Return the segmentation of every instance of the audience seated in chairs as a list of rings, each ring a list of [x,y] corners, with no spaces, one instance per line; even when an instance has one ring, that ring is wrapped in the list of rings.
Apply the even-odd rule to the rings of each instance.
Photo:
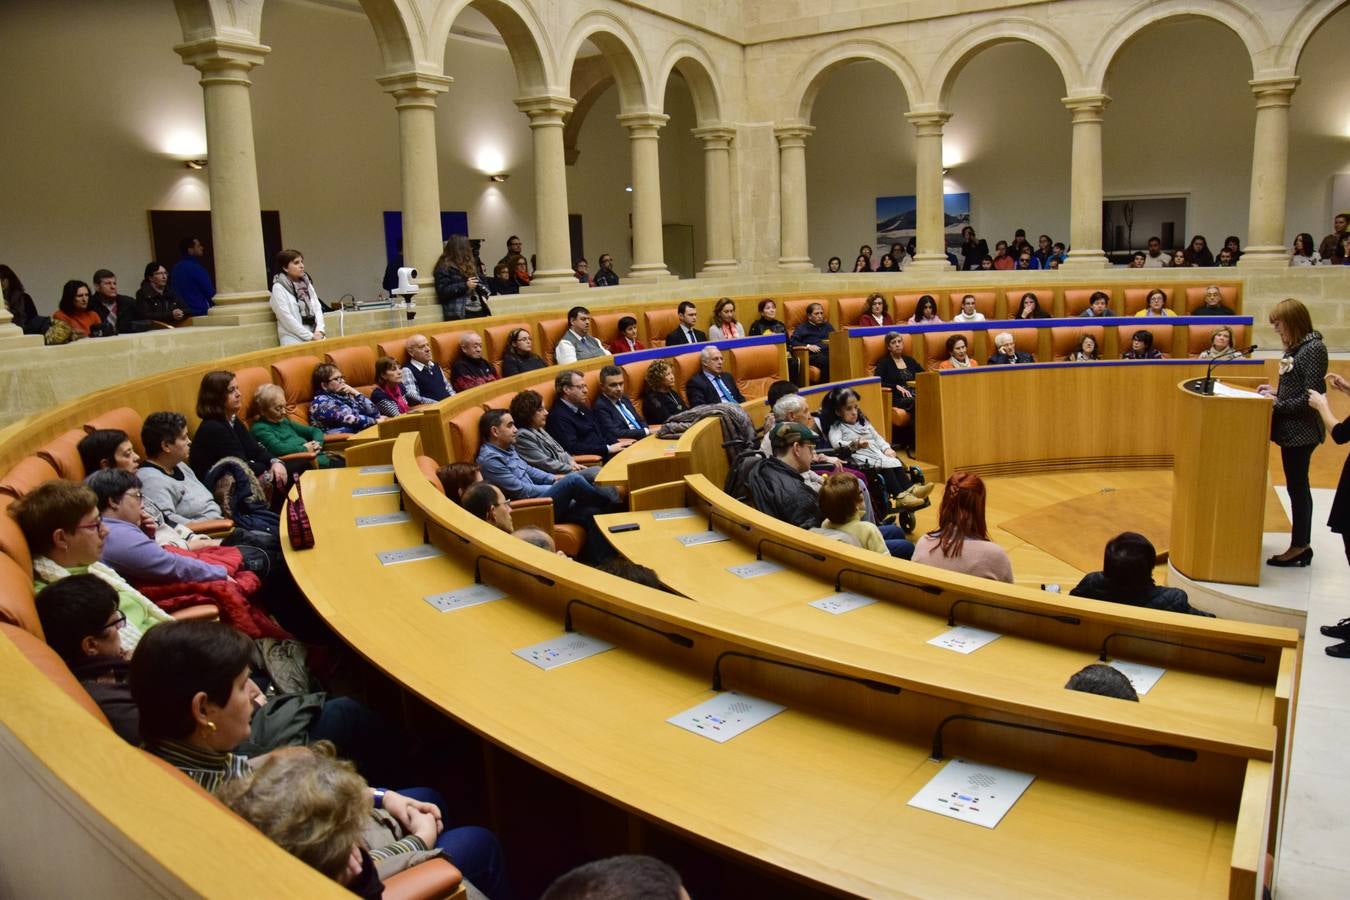
[[[887,311],[887,304],[885,298],[882,294],[874,292],[867,297],[864,303],[864,310],[856,324],[861,327],[877,327],[893,325],[894,321]]]
[[[104,336],[131,333],[144,329],[135,323],[136,315],[134,298],[119,294],[116,275],[109,269],[98,269],[92,278],[94,289],[91,305],[103,321],[103,332]]]
[[[912,482],[907,469],[889,443],[867,419],[859,404],[860,396],[850,388],[835,388],[826,395],[821,404],[821,425],[829,446],[847,455],[850,465],[876,473],[884,484],[893,508],[905,510],[922,507],[934,487],[929,484],[917,485]]]
[[[238,416],[241,405],[241,395],[234,373],[220,370],[204,374],[199,389],[196,410],[200,423],[191,444],[189,462],[196,474],[233,518],[239,518],[240,510],[253,497],[264,505],[272,503],[279,507],[289,485],[292,467],[297,473],[308,466],[308,461],[298,462],[291,467],[267,452],[250,433]]]
[[[915,407],[914,393],[911,384],[923,370],[916,360],[904,353],[904,335],[899,332],[889,332],[885,338],[887,353],[878,360],[875,366],[875,375],[881,379],[882,387],[890,391],[890,406],[907,412],[912,420],[898,439],[904,446],[912,446],[914,430],[912,419]]]
[[[643,396],[643,411],[645,420],[653,425],[662,425],[672,416],[689,408],[676,387],[676,373],[672,364],[665,360],[655,360],[650,364],[645,375],[645,390]]]
[[[1234,336],[1231,328],[1227,326],[1219,326],[1212,332],[1210,346],[1199,354],[1199,358],[1203,360],[1228,359],[1244,359],[1243,353],[1234,346]]]
[[[104,469],[122,469],[128,471],[135,471],[140,462],[140,458],[136,452],[128,435],[120,429],[98,429],[87,434],[79,441],[77,447],[86,475]]]
[[[1139,360],[1160,359],[1164,357],[1161,351],[1153,347],[1153,334],[1149,331],[1141,329],[1137,331],[1131,336],[1131,347],[1122,354],[1122,359],[1129,360]]]
[[[1215,265],[1214,257],[1207,245],[1206,238],[1202,235],[1195,235],[1190,244],[1184,251],[1184,255],[1187,266],[1196,267],[1211,267]]]
[[[744,327],[737,321],[735,302],[727,297],[722,297],[715,303],[708,333],[713,340],[725,340],[736,339],[745,337]]]
[[[716,345],[704,347],[700,353],[700,370],[689,378],[685,386],[686,393],[691,407],[710,404],[727,403],[739,404],[744,402],[744,398],[731,375],[723,371],[724,359],[722,351]]]
[[[1084,667],[1073,675],[1065,685],[1066,689],[1137,702],[1138,694],[1127,676],[1118,670],[1106,664],[1096,663]]]
[[[788,343],[789,349],[807,348],[809,364],[820,371],[818,382],[829,382],[829,339],[834,329],[825,319],[825,307],[819,303],[813,303],[808,307],[806,320],[799,324],[790,337]]]
[[[144,278],[135,296],[135,319],[147,322],[156,322],[172,326],[181,324],[188,319],[190,315],[185,304],[168,285],[169,274],[167,268],[160,263],[151,261],[145,268]]]
[[[768,433],[773,455],[753,462],[744,479],[752,505],[761,512],[802,528],[813,529],[821,524],[821,516],[816,493],[803,481],[802,474],[809,471],[819,437],[810,428],[795,422],[779,422]]]
[[[764,334],[786,334],[787,329],[783,322],[776,318],[776,302],[771,298],[762,299],[757,305],[758,317],[752,324],[748,332],[749,336],[756,336]]]
[[[1089,305],[1079,315],[1083,317],[1109,317],[1116,315],[1109,307],[1110,298],[1105,292],[1097,291],[1089,297]]]
[[[498,374],[490,362],[483,358],[483,339],[477,332],[466,332],[460,339],[459,344],[460,354],[451,367],[451,383],[456,392],[467,390],[497,380]]]
[[[1230,316],[1235,314],[1232,309],[1223,304],[1222,293],[1217,285],[1210,285],[1206,287],[1201,305],[1191,311],[1189,315],[1200,316]]]
[[[940,363],[939,369],[959,369],[975,367],[979,365],[977,361],[969,355],[969,347],[966,337],[958,334],[950,336],[945,343],[947,358]]]
[[[628,353],[646,349],[645,345],[638,339],[638,326],[637,319],[632,316],[623,316],[618,321],[617,325],[618,335],[609,343],[608,348],[612,354]]]
[[[1157,562],[1156,549],[1144,535],[1133,532],[1124,532],[1107,542],[1104,554],[1103,571],[1086,574],[1070,593],[1076,596],[1146,608],[1213,617],[1212,614],[1190,606],[1185,592],[1177,588],[1159,586],[1154,583],[1153,570]]]
[[[35,587],[38,591],[71,575],[90,573],[111,585],[118,593],[118,608],[127,619],[118,633],[122,650],[131,653],[149,629],[169,621],[173,618],[135,589],[112,569],[99,561],[108,531],[99,514],[97,494],[87,486],[63,480],[53,480],[39,486],[11,505],[9,511],[22,531],[31,553]]]
[[[916,545],[912,560],[948,570],[1009,583],[1013,582],[1011,562],[1006,552],[989,538],[985,516],[986,491],[982,480],[977,474],[957,471],[947,480],[939,512],[939,528],[922,536]]]
[[[499,262],[494,266],[492,277],[487,280],[487,286],[492,296],[503,295],[515,295],[519,293],[520,286],[512,276],[511,268],[507,263]]]
[[[977,300],[973,294],[965,294],[960,301],[960,311],[952,319],[953,323],[981,322],[986,320],[985,315],[977,310]]]
[[[224,624],[206,622],[180,622],[149,635],[131,659],[131,688],[140,716],[140,729],[148,750],[173,765],[212,793],[254,771],[249,756],[257,752],[247,745],[260,690],[252,679],[253,642]],[[448,854],[467,877],[491,895],[503,890],[501,851],[493,834],[479,827],[444,829],[445,801],[433,791],[414,789],[401,792],[386,790],[380,798],[379,811],[371,809],[362,834],[382,878],[429,859]],[[327,724],[323,715],[309,727],[308,740],[327,740]],[[389,739],[382,729],[370,737]]]
[[[1015,340],[1011,333],[1006,331],[997,333],[994,339],[995,351],[987,361],[987,365],[1031,364],[1036,361],[1032,354],[1017,350]]]
[[[917,301],[914,312],[905,324],[917,325],[938,324],[942,321],[938,314],[936,301],[932,295],[924,294]]]
[[[914,544],[903,537],[903,530],[896,526],[883,526],[891,531],[886,535],[874,524],[861,519],[866,501],[857,478],[850,473],[836,472],[826,476],[818,495],[819,508],[825,518],[822,527],[843,532],[855,538],[862,548],[908,560],[914,552]]]
[[[402,369],[395,358],[382,356],[375,361],[375,386],[370,396],[371,401],[382,416],[391,418],[407,413],[411,407],[402,383]]]
[[[554,356],[557,365],[569,365],[581,360],[610,355],[598,339],[591,335],[591,318],[589,309],[577,305],[568,310],[568,328],[554,347]]]
[[[1098,349],[1096,338],[1090,334],[1083,334],[1080,339],[1076,349],[1068,355],[1067,362],[1078,362],[1097,361],[1101,359]]]
[[[1155,288],[1149,292],[1146,298],[1146,303],[1144,308],[1135,313],[1135,317],[1174,317],[1176,312],[1166,308],[1167,298],[1166,294],[1160,289]]]
[[[465,490],[459,504],[474,517],[487,522],[507,534],[512,534],[514,530],[509,503],[499,488],[489,482],[479,481]]]
[[[602,368],[599,374],[600,393],[592,404],[592,411],[598,420],[602,437],[606,444],[612,445],[625,440],[634,441],[642,439],[648,435],[647,425],[628,397],[625,390],[626,375],[622,368],[611,364]]]
[[[1017,312],[1013,318],[1018,319],[1047,319],[1052,316],[1041,308],[1038,297],[1035,293],[1027,292],[1022,295]]]
[[[105,334],[103,321],[97,310],[91,307],[91,291],[86,283],[76,280],[70,280],[65,283],[59,303],[58,310],[53,316],[54,322],[62,322],[70,331],[73,339],[102,336]]]
[[[606,441],[599,417],[591,409],[588,403],[589,389],[584,374],[575,370],[564,370],[555,377],[555,389],[557,396],[546,422],[546,429],[565,450],[575,456],[591,455],[606,459],[634,442],[632,438],[617,438],[613,441]]]
[[[433,359],[430,340],[424,334],[413,334],[406,339],[405,346],[409,359],[402,372],[402,386],[409,406],[416,406],[444,400],[455,393],[445,372]]]
[[[682,301],[677,308],[679,323],[676,328],[666,335],[665,342],[666,346],[671,346],[706,342],[709,336],[696,328],[698,313],[696,305],[690,301]]]
[[[482,481],[482,476],[479,466],[473,463],[465,462],[454,462],[440,466],[436,471],[436,476],[441,485],[443,493],[456,504],[461,504],[463,493],[471,486]]]
[[[543,404],[541,396],[534,390],[526,389],[517,393],[510,403],[510,413],[518,428],[515,446],[517,451],[527,464],[551,474],[563,475],[578,471],[592,483],[600,470],[598,466],[588,466],[577,461],[545,428],[550,413]]]
[[[309,414],[311,424],[327,433],[342,433],[353,434],[375,425],[384,419],[369,398],[347,383],[343,374],[337,365],[330,363],[320,363],[314,370],[312,376],[312,398]]]
[[[13,324],[31,334],[30,326],[37,327],[35,323],[42,321],[38,314],[32,297],[26,292],[22,281],[9,265],[0,264],[0,292],[5,308],[11,313]]]
[[[528,328],[516,328],[508,334],[502,360],[502,376],[507,377],[524,372],[546,368],[548,364],[542,357],[533,352],[533,338]]]
[[[319,427],[298,423],[289,417],[284,390],[279,385],[268,383],[259,387],[253,399],[258,416],[250,427],[250,433],[269,453],[278,458],[299,454],[314,453],[314,464],[320,468],[340,468],[346,464],[340,455],[324,451],[325,431]]]

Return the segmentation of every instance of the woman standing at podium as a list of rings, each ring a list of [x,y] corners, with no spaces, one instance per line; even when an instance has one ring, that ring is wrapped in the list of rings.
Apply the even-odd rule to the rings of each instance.
[[[1286,349],[1279,363],[1280,378],[1276,388],[1264,383],[1257,391],[1275,400],[1271,425],[1272,439],[1280,448],[1282,464],[1291,505],[1292,531],[1290,548],[1268,559],[1266,564],[1279,567],[1308,566],[1312,561],[1311,534],[1312,499],[1309,481],[1309,469],[1312,452],[1324,440],[1325,430],[1320,414],[1308,403],[1308,390],[1321,388],[1328,369],[1328,355],[1320,333],[1313,329],[1308,309],[1299,301],[1291,298],[1278,302],[1268,317]]]

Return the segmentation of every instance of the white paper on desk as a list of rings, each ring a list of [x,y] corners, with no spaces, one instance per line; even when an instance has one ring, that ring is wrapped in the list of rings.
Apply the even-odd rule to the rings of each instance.
[[[614,645],[605,641],[576,632],[564,634],[540,643],[511,651],[515,655],[546,671],[613,649]]]
[[[993,766],[975,763],[959,758],[954,758],[911,799],[906,805],[993,829],[1035,779],[1033,775]]]
[[[656,510],[652,511],[652,519],[658,521],[691,518],[697,515],[693,509],[686,507],[675,508]]]
[[[758,560],[756,561],[730,566],[727,571],[744,579],[757,577],[782,571],[785,567],[781,564],[770,560]]]
[[[967,626],[957,626],[925,642],[931,645],[954,651],[963,654],[968,654],[982,647],[1000,637],[999,633]]]
[[[506,592],[493,586],[484,584],[475,584],[447,592],[424,597],[425,601],[440,612],[448,612],[471,607],[503,598],[507,596]]]
[[[852,592],[839,592],[811,602],[808,605],[832,614],[839,615],[879,602],[874,598]]]
[[[1240,398],[1273,399],[1260,394],[1253,390],[1240,388],[1225,384],[1216,380],[1213,385],[1213,394],[1216,396],[1235,397]]]
[[[1110,661],[1108,665],[1124,674],[1130,682],[1138,695],[1142,696],[1148,693],[1151,689],[1165,673],[1166,669],[1144,664],[1117,660]]]
[[[708,701],[665,720],[669,723],[719,743],[724,743],[785,710],[781,705],[732,691],[723,691]]]
[[[698,532],[678,536],[678,541],[686,547],[689,547],[724,541],[728,540],[728,536],[715,530],[710,530],[706,531]]]

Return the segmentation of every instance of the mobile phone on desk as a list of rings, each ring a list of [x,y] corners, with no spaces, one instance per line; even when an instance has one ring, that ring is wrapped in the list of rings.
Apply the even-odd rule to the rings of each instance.
[[[611,533],[622,533],[636,531],[640,529],[640,523],[626,523],[609,526],[608,531]]]

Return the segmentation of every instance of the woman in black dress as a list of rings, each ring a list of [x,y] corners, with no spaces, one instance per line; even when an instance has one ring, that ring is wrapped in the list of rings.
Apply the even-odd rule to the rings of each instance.
[[[922,370],[917,361],[904,353],[904,335],[899,332],[891,332],[886,335],[885,342],[887,352],[876,362],[874,374],[881,380],[882,387],[890,390],[892,407],[910,413],[910,423],[902,428],[897,428],[892,436],[893,441],[906,448],[912,448],[914,444],[914,416],[915,403],[913,390],[908,386]]]
[[[516,328],[508,334],[501,367],[503,377],[548,367],[546,361],[532,351],[532,336],[528,328]]]
[[[228,460],[235,460],[248,468],[266,493],[267,499],[277,505],[284,498],[292,474],[286,463],[275,457],[257,441],[238,417],[241,405],[241,394],[234,372],[212,371],[202,377],[195,411],[201,421],[191,443],[189,464],[202,482],[215,493],[222,506],[235,512],[239,501],[249,490],[235,478],[242,474]],[[296,460],[294,464],[297,473],[308,465],[308,461]],[[219,483],[228,477],[230,486],[222,488]]]
[[[649,366],[645,378],[646,388],[643,399],[643,414],[647,423],[656,425],[663,424],[672,416],[689,408],[676,389],[676,374],[672,365],[665,360],[656,360]]]

